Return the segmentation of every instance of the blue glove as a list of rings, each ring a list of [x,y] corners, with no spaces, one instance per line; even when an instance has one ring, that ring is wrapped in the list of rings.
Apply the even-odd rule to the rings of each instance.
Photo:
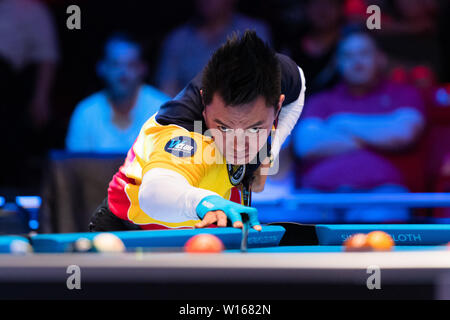
[[[241,213],[244,213],[248,215],[249,219],[249,223],[251,227],[258,225],[260,225],[257,215],[257,209],[255,208],[245,206],[225,199],[219,196],[215,195],[204,197],[197,206],[196,211],[199,217],[203,219],[208,212],[213,211],[219,210],[223,211],[233,224],[238,221],[242,221]]]

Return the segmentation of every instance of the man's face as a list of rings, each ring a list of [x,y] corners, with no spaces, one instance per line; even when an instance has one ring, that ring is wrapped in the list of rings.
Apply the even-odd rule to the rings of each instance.
[[[99,74],[105,82],[109,90],[116,96],[128,96],[133,93],[139,85],[140,85],[145,74],[145,67],[140,58],[140,51],[138,47],[130,43],[117,41],[115,41],[108,44],[105,51],[105,57],[99,66]]]
[[[227,106],[219,94],[215,93],[210,104],[206,106],[203,115],[207,126],[220,152],[225,156],[227,163],[232,164],[245,164],[249,163],[255,159],[258,153],[264,146],[271,132],[272,127],[284,99],[284,95],[280,96],[279,104],[276,111],[275,106],[267,106],[265,99],[260,96],[250,103],[245,105],[235,106]]]
[[[380,65],[380,55],[373,41],[365,35],[354,35],[344,40],[338,51],[338,66],[341,74],[345,81],[351,85],[366,85],[371,83],[376,78]]]

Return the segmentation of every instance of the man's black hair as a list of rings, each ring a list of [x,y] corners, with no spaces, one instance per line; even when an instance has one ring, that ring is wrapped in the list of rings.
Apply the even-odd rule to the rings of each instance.
[[[103,48],[103,56],[106,56],[106,48],[110,43],[117,42],[122,42],[130,44],[138,48],[139,51],[142,57],[144,48],[143,48],[142,44],[137,38],[130,34],[122,31],[117,31],[119,32],[115,32],[108,36],[104,43]]]
[[[246,31],[241,37],[236,33],[214,53],[203,71],[202,82],[203,96],[203,100],[206,105],[210,104],[215,93],[218,93],[227,106],[237,106],[253,102],[257,97],[261,96],[265,99],[267,106],[277,107],[281,91],[281,74],[279,62],[274,51],[261,39],[257,36],[255,31]]]

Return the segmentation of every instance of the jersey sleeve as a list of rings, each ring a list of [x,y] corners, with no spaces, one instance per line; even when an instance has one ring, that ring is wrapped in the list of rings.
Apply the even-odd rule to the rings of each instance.
[[[199,220],[196,210],[199,203],[204,197],[218,194],[209,190],[194,187],[188,183],[186,179],[175,171],[159,168],[154,168],[145,173],[139,192],[139,206],[149,217],[168,227],[191,226]]]

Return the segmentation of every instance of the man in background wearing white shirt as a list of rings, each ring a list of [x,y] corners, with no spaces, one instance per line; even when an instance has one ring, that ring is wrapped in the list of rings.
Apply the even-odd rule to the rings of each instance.
[[[106,41],[104,52],[104,56],[97,66],[97,74],[105,82],[105,89],[86,98],[77,105],[71,119],[66,140],[66,147],[68,151],[76,152],[119,153],[126,153],[137,137],[142,126],[147,119],[159,110],[159,107],[170,98],[151,86],[142,83],[148,69],[141,58],[141,49],[138,43],[123,35],[114,35]]]

